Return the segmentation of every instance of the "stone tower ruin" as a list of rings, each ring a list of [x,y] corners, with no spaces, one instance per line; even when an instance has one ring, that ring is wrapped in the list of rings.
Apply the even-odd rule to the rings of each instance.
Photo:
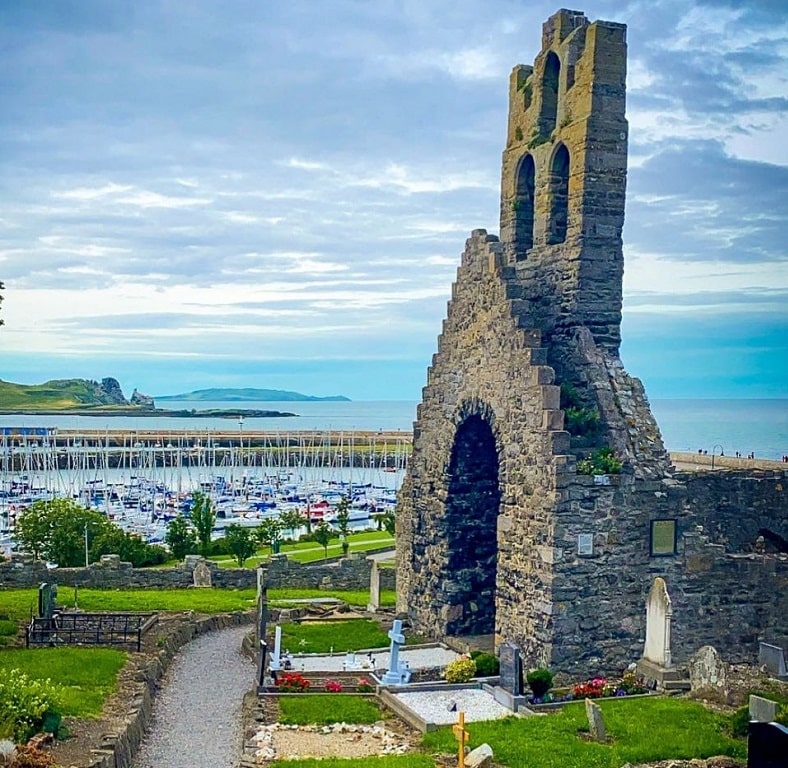
[[[742,528],[738,506],[726,523],[711,519],[711,507],[693,503],[693,485],[675,476],[641,383],[626,373],[619,357],[623,265],[622,230],[624,219],[628,130],[625,114],[626,27],[619,23],[589,20],[579,11],[560,10],[543,25],[542,47],[532,66],[516,66],[510,76],[508,129],[502,167],[500,238],[476,229],[466,243],[414,426],[413,453],[397,508],[398,605],[419,632],[435,637],[486,635],[517,644],[526,660],[569,673],[587,668],[602,671],[641,657],[646,631],[645,602],[655,575],[663,577],[669,591],[684,588],[687,557],[694,553],[703,561],[721,554],[699,526],[702,521],[729,541],[729,526],[738,526],[744,540],[761,525],[786,537],[785,493],[773,477],[738,492],[738,502],[759,510]],[[717,618],[684,617],[674,596],[673,636],[713,643]],[[743,637],[788,634],[784,619],[748,612]],[[654,547],[654,532],[673,532],[674,547]],[[788,562],[770,573],[785,582]],[[602,471],[593,462],[606,456],[613,460]],[[715,560],[705,571],[721,573]]]

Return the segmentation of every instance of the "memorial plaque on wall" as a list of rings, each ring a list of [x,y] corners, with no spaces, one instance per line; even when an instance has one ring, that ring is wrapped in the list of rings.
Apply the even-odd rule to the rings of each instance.
[[[578,556],[589,556],[593,555],[593,534],[578,534]]]
[[[676,519],[651,520],[650,551],[651,556],[665,556],[676,554],[677,530],[677,523]]]
[[[500,675],[500,686],[515,696],[522,695],[521,665],[519,650],[518,646],[510,643],[502,643],[499,647]]]

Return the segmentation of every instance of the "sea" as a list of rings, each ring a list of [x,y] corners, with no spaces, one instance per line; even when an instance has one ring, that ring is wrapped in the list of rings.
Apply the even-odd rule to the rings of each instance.
[[[124,416],[38,416],[26,415],[0,416],[0,427],[50,427],[73,430],[115,429],[184,432],[197,436],[216,430],[238,429],[240,435],[246,430],[269,430],[283,432],[309,430],[344,432],[361,430],[411,433],[418,403],[412,401],[226,402],[167,401],[166,409],[223,409],[228,411],[252,409],[295,413],[293,417],[241,418],[232,415],[227,418]],[[696,452],[702,450],[719,455],[754,454],[756,458],[779,460],[788,453],[788,399],[652,399],[651,405],[668,450]]]

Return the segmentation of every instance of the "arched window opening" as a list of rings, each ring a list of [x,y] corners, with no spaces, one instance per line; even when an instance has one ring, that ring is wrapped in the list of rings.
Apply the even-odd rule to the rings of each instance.
[[[547,240],[549,244],[563,243],[566,239],[568,219],[568,198],[570,157],[566,145],[560,144],[554,154],[550,169],[549,185],[550,195],[550,217]]]
[[[560,61],[557,55],[552,51],[547,54],[541,86],[541,92],[542,96],[540,118],[540,134],[547,137],[552,133],[556,126],[558,103]]]
[[[535,182],[535,164],[532,156],[528,153],[522,159],[518,168],[516,194],[514,202],[515,220],[515,237],[517,257],[519,260],[525,257],[525,252],[533,246],[534,212]]]

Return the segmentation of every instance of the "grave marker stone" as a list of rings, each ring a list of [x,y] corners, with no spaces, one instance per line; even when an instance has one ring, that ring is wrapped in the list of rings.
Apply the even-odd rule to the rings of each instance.
[[[200,560],[196,565],[193,571],[193,583],[195,587],[202,588],[208,588],[212,587],[212,578],[210,569],[205,560]]]
[[[277,625],[275,628],[275,636],[274,649],[269,664],[270,669],[273,671],[279,671],[281,668],[281,635],[282,631],[281,626]]]
[[[663,667],[668,667],[672,666],[670,643],[672,612],[672,603],[667,591],[666,582],[660,577],[656,577],[650,590],[647,601],[646,641],[643,655],[645,659]]]
[[[370,575],[370,595],[367,610],[372,613],[377,612],[380,608],[380,573],[377,561],[373,560]]]
[[[783,649],[779,646],[761,642],[759,645],[759,665],[765,666],[770,675],[780,678],[785,677],[788,672],[786,669],[786,664]]]
[[[485,743],[470,751],[465,758],[465,768],[486,768],[492,764],[493,752],[489,744]]]
[[[399,685],[408,683],[410,681],[411,673],[407,666],[400,664],[399,657],[399,653],[400,647],[405,643],[405,638],[402,632],[402,620],[395,620],[391,629],[388,634],[391,640],[389,669],[383,676],[381,680],[384,685]]]
[[[518,696],[522,695],[523,688],[522,673],[522,666],[519,651],[519,647],[511,643],[501,643],[499,647],[500,677],[499,683],[502,688],[510,693],[514,696]]]
[[[776,720],[778,706],[776,702],[757,695],[750,695],[749,700],[749,713],[751,721],[760,722],[772,722]]]
[[[777,723],[750,722],[749,727],[747,768],[785,768],[788,751],[788,728]]]
[[[709,645],[701,647],[690,659],[688,664],[691,690],[695,691],[709,688],[727,691],[728,665],[722,660],[714,647]]]
[[[590,733],[593,740],[600,742],[605,742],[607,738],[605,727],[600,707],[590,699],[586,698],[585,703],[586,713],[589,725]]]

